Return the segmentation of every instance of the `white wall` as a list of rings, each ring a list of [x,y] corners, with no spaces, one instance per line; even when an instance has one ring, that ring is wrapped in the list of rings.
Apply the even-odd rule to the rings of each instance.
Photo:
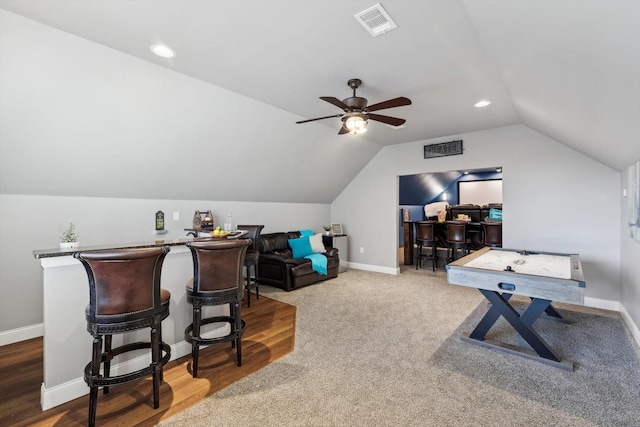
[[[358,175],[331,204],[331,217],[333,221],[341,222],[350,239],[349,262],[392,272],[398,268],[397,231],[398,206],[398,176],[414,174],[489,167],[500,165],[503,169],[503,235],[504,247],[580,254],[587,281],[586,297],[616,301],[620,301],[620,203],[619,188],[620,176],[618,172],[524,126],[511,126],[501,128],[399,145],[385,147]],[[463,155],[431,159],[423,159],[423,145],[448,141],[463,139],[465,150]],[[359,252],[360,246],[364,248],[364,255]]]
[[[628,315],[632,322],[640,328],[640,240],[630,239],[630,231],[628,225],[629,222],[628,201],[630,194],[626,197],[621,197],[621,257],[622,261],[621,274],[621,295],[622,311],[624,315]],[[627,180],[627,170],[621,174],[621,183],[620,194],[622,194],[622,190],[629,188]],[[640,332],[637,328],[631,332],[635,335],[636,341],[640,342]]]
[[[0,11],[0,193],[124,198],[233,200],[271,202],[329,203],[381,147],[353,135],[338,136],[337,129],[317,123],[296,125],[299,116],[106,47],[7,12]],[[293,178],[283,180],[283,171]]]
[[[39,261],[32,256],[32,250],[58,247],[58,232],[61,225],[75,222],[82,245],[154,241],[158,239],[171,240],[187,237],[184,228],[191,228],[194,210],[209,209],[213,211],[216,223],[221,225],[229,212],[238,224],[265,224],[264,233],[312,228],[316,232],[322,232],[321,226],[330,222],[328,204],[236,202],[227,202],[196,200],[154,200],[17,195],[0,195],[0,315],[0,333],[42,323],[42,273]],[[155,213],[161,209],[165,214],[165,227],[169,232],[158,237],[155,233]],[[180,221],[172,221],[173,212],[180,212]]]

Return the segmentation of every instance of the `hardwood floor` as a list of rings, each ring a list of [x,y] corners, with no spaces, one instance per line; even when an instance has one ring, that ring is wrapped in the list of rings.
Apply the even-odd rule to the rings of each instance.
[[[160,407],[154,410],[150,378],[111,388],[109,394],[99,394],[96,424],[100,426],[128,425],[151,426],[195,404],[240,379],[262,368],[292,351],[294,346],[296,307],[261,296],[258,301],[252,294],[250,309],[246,307],[246,298],[243,302],[242,315],[247,324],[243,338],[242,355],[242,367],[235,366],[235,352],[226,343],[200,350],[199,378],[191,378],[189,355],[167,363],[164,370],[164,381],[161,387]],[[42,381],[42,338],[22,342],[0,347],[0,426],[80,426],[87,425],[88,395],[43,412],[40,406],[40,388]],[[77,371],[82,372],[84,366],[79,366]],[[92,339],[87,332],[87,340]]]

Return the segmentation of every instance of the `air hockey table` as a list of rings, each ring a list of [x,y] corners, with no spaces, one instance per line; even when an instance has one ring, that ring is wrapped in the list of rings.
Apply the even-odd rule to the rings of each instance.
[[[585,283],[579,255],[494,248],[485,247],[446,266],[448,282],[452,284],[477,288],[490,303],[490,308],[471,333],[462,337],[464,341],[527,357],[550,365],[573,371],[573,362],[561,359],[556,353],[533,328],[534,322],[543,315],[555,320],[562,320],[562,316],[552,305],[552,301],[581,305],[584,304]],[[529,345],[531,349],[524,348],[487,338],[487,334],[501,315],[520,335]],[[524,311],[520,312],[511,305],[510,300],[514,294],[530,298],[530,302]]]

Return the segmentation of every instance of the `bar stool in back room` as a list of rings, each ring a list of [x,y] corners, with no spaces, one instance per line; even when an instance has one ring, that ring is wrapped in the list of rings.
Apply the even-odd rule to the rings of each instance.
[[[502,247],[502,222],[498,221],[493,221],[491,222],[482,222],[483,232],[483,242],[484,246],[497,247]]]
[[[446,242],[448,247],[448,251],[450,251],[449,260],[455,260],[457,251],[461,250],[463,255],[468,254],[468,248],[466,234],[466,222],[462,221],[446,221],[447,238]]]
[[[205,242],[188,242],[187,246],[191,250],[194,268],[194,277],[186,284],[187,302],[193,306],[192,322],[185,330],[185,340],[192,344],[192,377],[197,377],[200,346],[206,346],[230,341],[236,349],[236,365],[240,367],[242,362],[241,349],[241,340],[245,327],[245,323],[241,316],[240,303],[243,297],[244,283],[242,271],[246,251],[251,242],[245,239]],[[211,323],[227,323],[229,327],[229,333],[223,336],[211,338],[202,337],[202,326]],[[202,306],[222,306],[228,305],[230,315],[215,316],[202,319]]]
[[[168,344],[162,341],[161,321],[169,315],[170,292],[160,288],[161,270],[165,256],[170,250],[169,246],[149,248],[78,252],[73,255],[84,265],[89,280],[90,302],[86,309],[87,331],[93,335],[93,349],[91,362],[85,367],[84,378],[90,389],[90,401],[88,424],[93,427],[96,417],[98,388],[102,387],[105,394],[109,393],[109,387],[133,381],[151,375],[153,379],[153,408],[159,408],[159,390],[163,374],[163,367],[170,358],[171,350]],[[150,348],[151,364],[134,372],[110,376],[112,358],[125,353]],[[150,342],[133,342],[112,349],[112,336],[143,328],[150,328]],[[103,368],[103,375],[99,374],[101,364]]]
[[[437,267],[437,262],[438,258],[437,253],[437,238],[435,234],[435,221],[419,221],[415,223],[416,229],[416,243],[418,247],[418,251],[415,257],[416,269],[422,268],[422,261],[425,259],[432,259],[432,269],[434,272]],[[423,254],[423,247],[431,247],[431,255]]]
[[[245,255],[244,265],[246,269],[245,284],[245,290],[247,294],[247,307],[250,307],[250,298],[251,300],[250,290],[255,287],[256,293],[256,299],[259,299],[259,289],[258,276],[259,260],[258,241],[260,238],[260,234],[265,225],[238,225],[238,230],[246,230],[249,232],[242,238],[251,239],[251,243]]]

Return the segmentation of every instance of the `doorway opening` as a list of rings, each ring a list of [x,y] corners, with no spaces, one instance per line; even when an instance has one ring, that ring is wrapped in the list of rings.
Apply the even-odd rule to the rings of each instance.
[[[413,175],[399,176],[398,206],[399,254],[398,259],[399,265],[412,265],[414,261],[408,255],[414,252],[407,247],[415,248],[414,240],[406,231],[408,226],[414,227],[413,222],[428,219],[437,219],[437,213],[431,212],[433,208],[440,209],[446,206],[449,216],[452,207],[463,205],[478,206],[478,217],[472,220],[482,221],[487,210],[479,209],[483,207],[502,205],[502,167],[492,167],[488,168],[417,174]]]

